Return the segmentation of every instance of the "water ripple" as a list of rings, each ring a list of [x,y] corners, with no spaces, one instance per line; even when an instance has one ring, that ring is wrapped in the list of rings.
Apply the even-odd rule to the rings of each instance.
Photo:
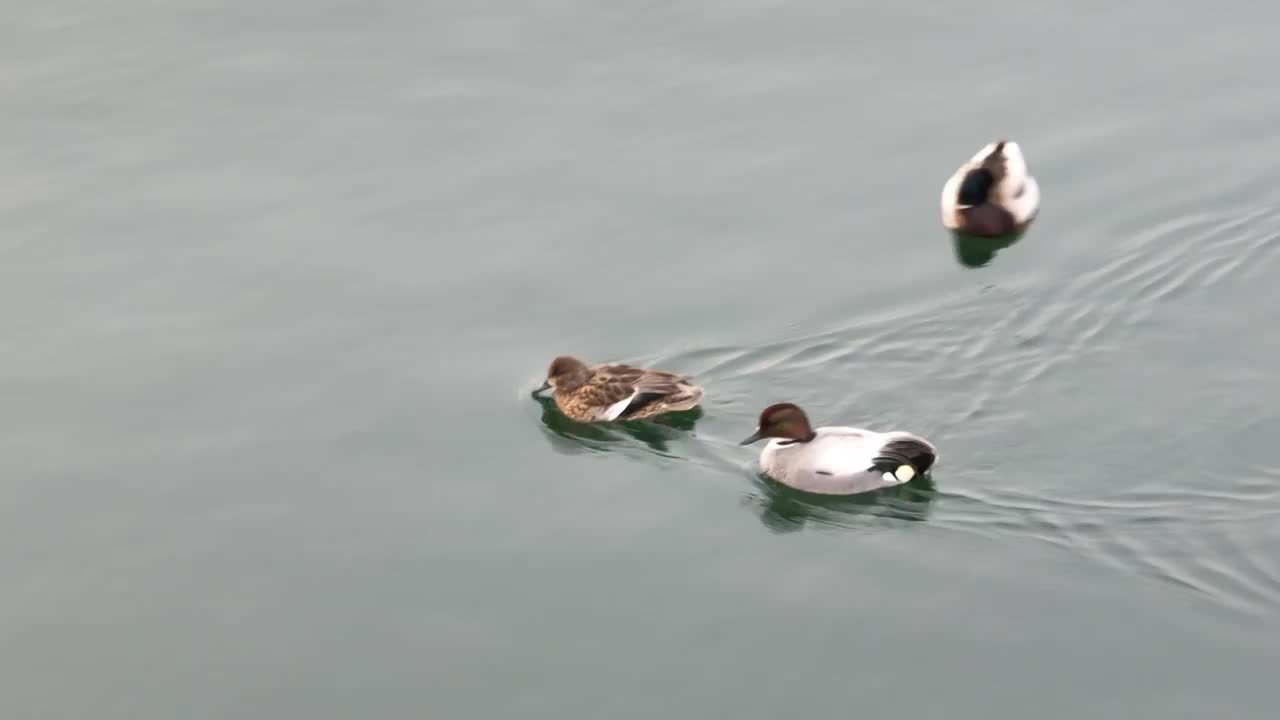
[[[670,363],[687,363],[720,386],[793,387],[796,401],[826,404],[820,415],[840,418],[854,407],[852,396],[830,397],[832,377],[850,385],[871,376],[874,393],[898,398],[917,383],[926,382],[932,394],[929,402],[911,399],[873,408],[877,417],[942,434],[978,421],[998,425],[1016,413],[1016,396],[1068,369],[1087,355],[1114,351],[1148,320],[1180,303],[1270,272],[1280,249],[1280,206],[1216,204],[1220,211],[1193,211],[1138,227],[1081,271],[1031,287],[1015,282],[984,290],[926,294],[887,310],[860,316],[842,327],[753,347],[723,347],[667,357]],[[1034,539],[1117,571],[1168,583],[1240,613],[1255,614],[1280,607],[1280,571],[1267,560],[1267,551],[1239,529],[1272,522],[1280,516],[1279,468],[1258,468],[1206,489],[1180,489],[1157,484],[1089,499],[984,486],[980,475],[954,471],[979,485],[958,489],[947,486],[947,469],[942,468],[936,509],[928,514],[932,526],[1005,543]],[[817,524],[863,528],[866,513],[844,514],[820,507],[798,515]],[[734,464],[726,447],[725,465]],[[1186,439],[1170,437],[1173,446]]]
[[[1212,292],[1269,275],[1280,252],[1280,203],[1202,202],[1215,211],[1193,210],[1170,216],[1167,196],[1161,208],[1133,205],[1090,230],[1117,236],[1102,253],[1076,258],[1073,271],[1032,278],[1014,277],[992,286],[924,291],[882,309],[859,313],[841,326],[756,345],[693,348],[646,359],[697,375],[709,388],[711,430],[689,445],[688,459],[740,478],[755,460],[716,429],[749,428],[762,404],[788,398],[809,407],[815,419],[851,422],[873,415],[877,424],[910,427],[945,442],[957,434],[994,433],[1032,414],[1018,396],[1066,375],[1081,359],[1130,347],[1133,334],[1180,303],[1205,302]],[[927,519],[933,527],[1005,543],[1039,541],[1116,571],[1168,583],[1241,613],[1253,614],[1280,608],[1280,570],[1267,558],[1280,542],[1264,547],[1251,530],[1280,519],[1280,467],[1258,467],[1232,473],[1204,489],[1175,488],[1153,481],[1141,487],[1090,497],[1009,489],[998,456],[989,467],[940,467],[939,490],[899,513],[883,501],[833,508],[771,490],[756,493],[765,523],[777,531],[814,524],[861,530],[885,522]],[[1171,453],[1188,442],[1174,428],[1167,439]],[[1218,187],[1224,198],[1238,197],[1240,188]]]

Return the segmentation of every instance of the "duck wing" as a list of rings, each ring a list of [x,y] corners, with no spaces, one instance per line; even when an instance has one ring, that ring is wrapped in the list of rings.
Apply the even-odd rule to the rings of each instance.
[[[608,406],[601,413],[603,418],[609,420],[624,419],[653,403],[687,395],[691,389],[689,378],[669,372],[637,368],[627,365],[608,365],[598,368],[592,383],[599,382]]]

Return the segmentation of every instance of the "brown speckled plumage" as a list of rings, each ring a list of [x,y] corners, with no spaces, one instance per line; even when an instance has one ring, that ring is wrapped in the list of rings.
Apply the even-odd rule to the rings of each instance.
[[[548,369],[547,382],[553,390],[553,398],[560,411],[569,418],[581,422],[642,419],[670,412],[685,411],[697,407],[705,392],[688,377],[664,371],[639,368],[623,364],[613,364],[590,367],[580,360],[569,355],[555,358]],[[616,417],[609,417],[612,408],[629,397],[632,401],[619,410]]]

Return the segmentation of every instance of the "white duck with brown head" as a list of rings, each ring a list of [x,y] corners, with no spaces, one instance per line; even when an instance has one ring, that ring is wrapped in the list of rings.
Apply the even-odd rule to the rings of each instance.
[[[760,454],[760,465],[766,475],[788,486],[812,493],[845,495],[866,492],[903,484],[929,471],[938,459],[937,449],[925,439],[907,432],[881,432],[842,426],[812,428],[804,411],[791,402],[770,405],[760,413],[757,431],[740,443],[747,446],[762,439],[770,439]]]

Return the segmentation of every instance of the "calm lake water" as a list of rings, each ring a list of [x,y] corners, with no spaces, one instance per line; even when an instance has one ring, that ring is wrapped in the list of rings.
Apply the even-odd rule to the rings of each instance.
[[[5,719],[406,718],[1271,718],[1280,699],[1280,409],[1280,285],[1279,10],[1262,2],[965,3],[463,1],[101,3],[17,0],[0,31],[0,278],[0,588],[0,713]],[[917,430],[941,447],[932,483],[836,503],[785,493],[755,477],[756,448],[737,447],[766,403],[798,401],[817,422]],[[560,352],[693,372],[709,393],[697,422],[578,429],[528,396]],[[1019,243],[995,252],[956,246],[939,224],[938,191],[957,165],[1000,134],[1020,141],[1045,194],[1039,221]]]

